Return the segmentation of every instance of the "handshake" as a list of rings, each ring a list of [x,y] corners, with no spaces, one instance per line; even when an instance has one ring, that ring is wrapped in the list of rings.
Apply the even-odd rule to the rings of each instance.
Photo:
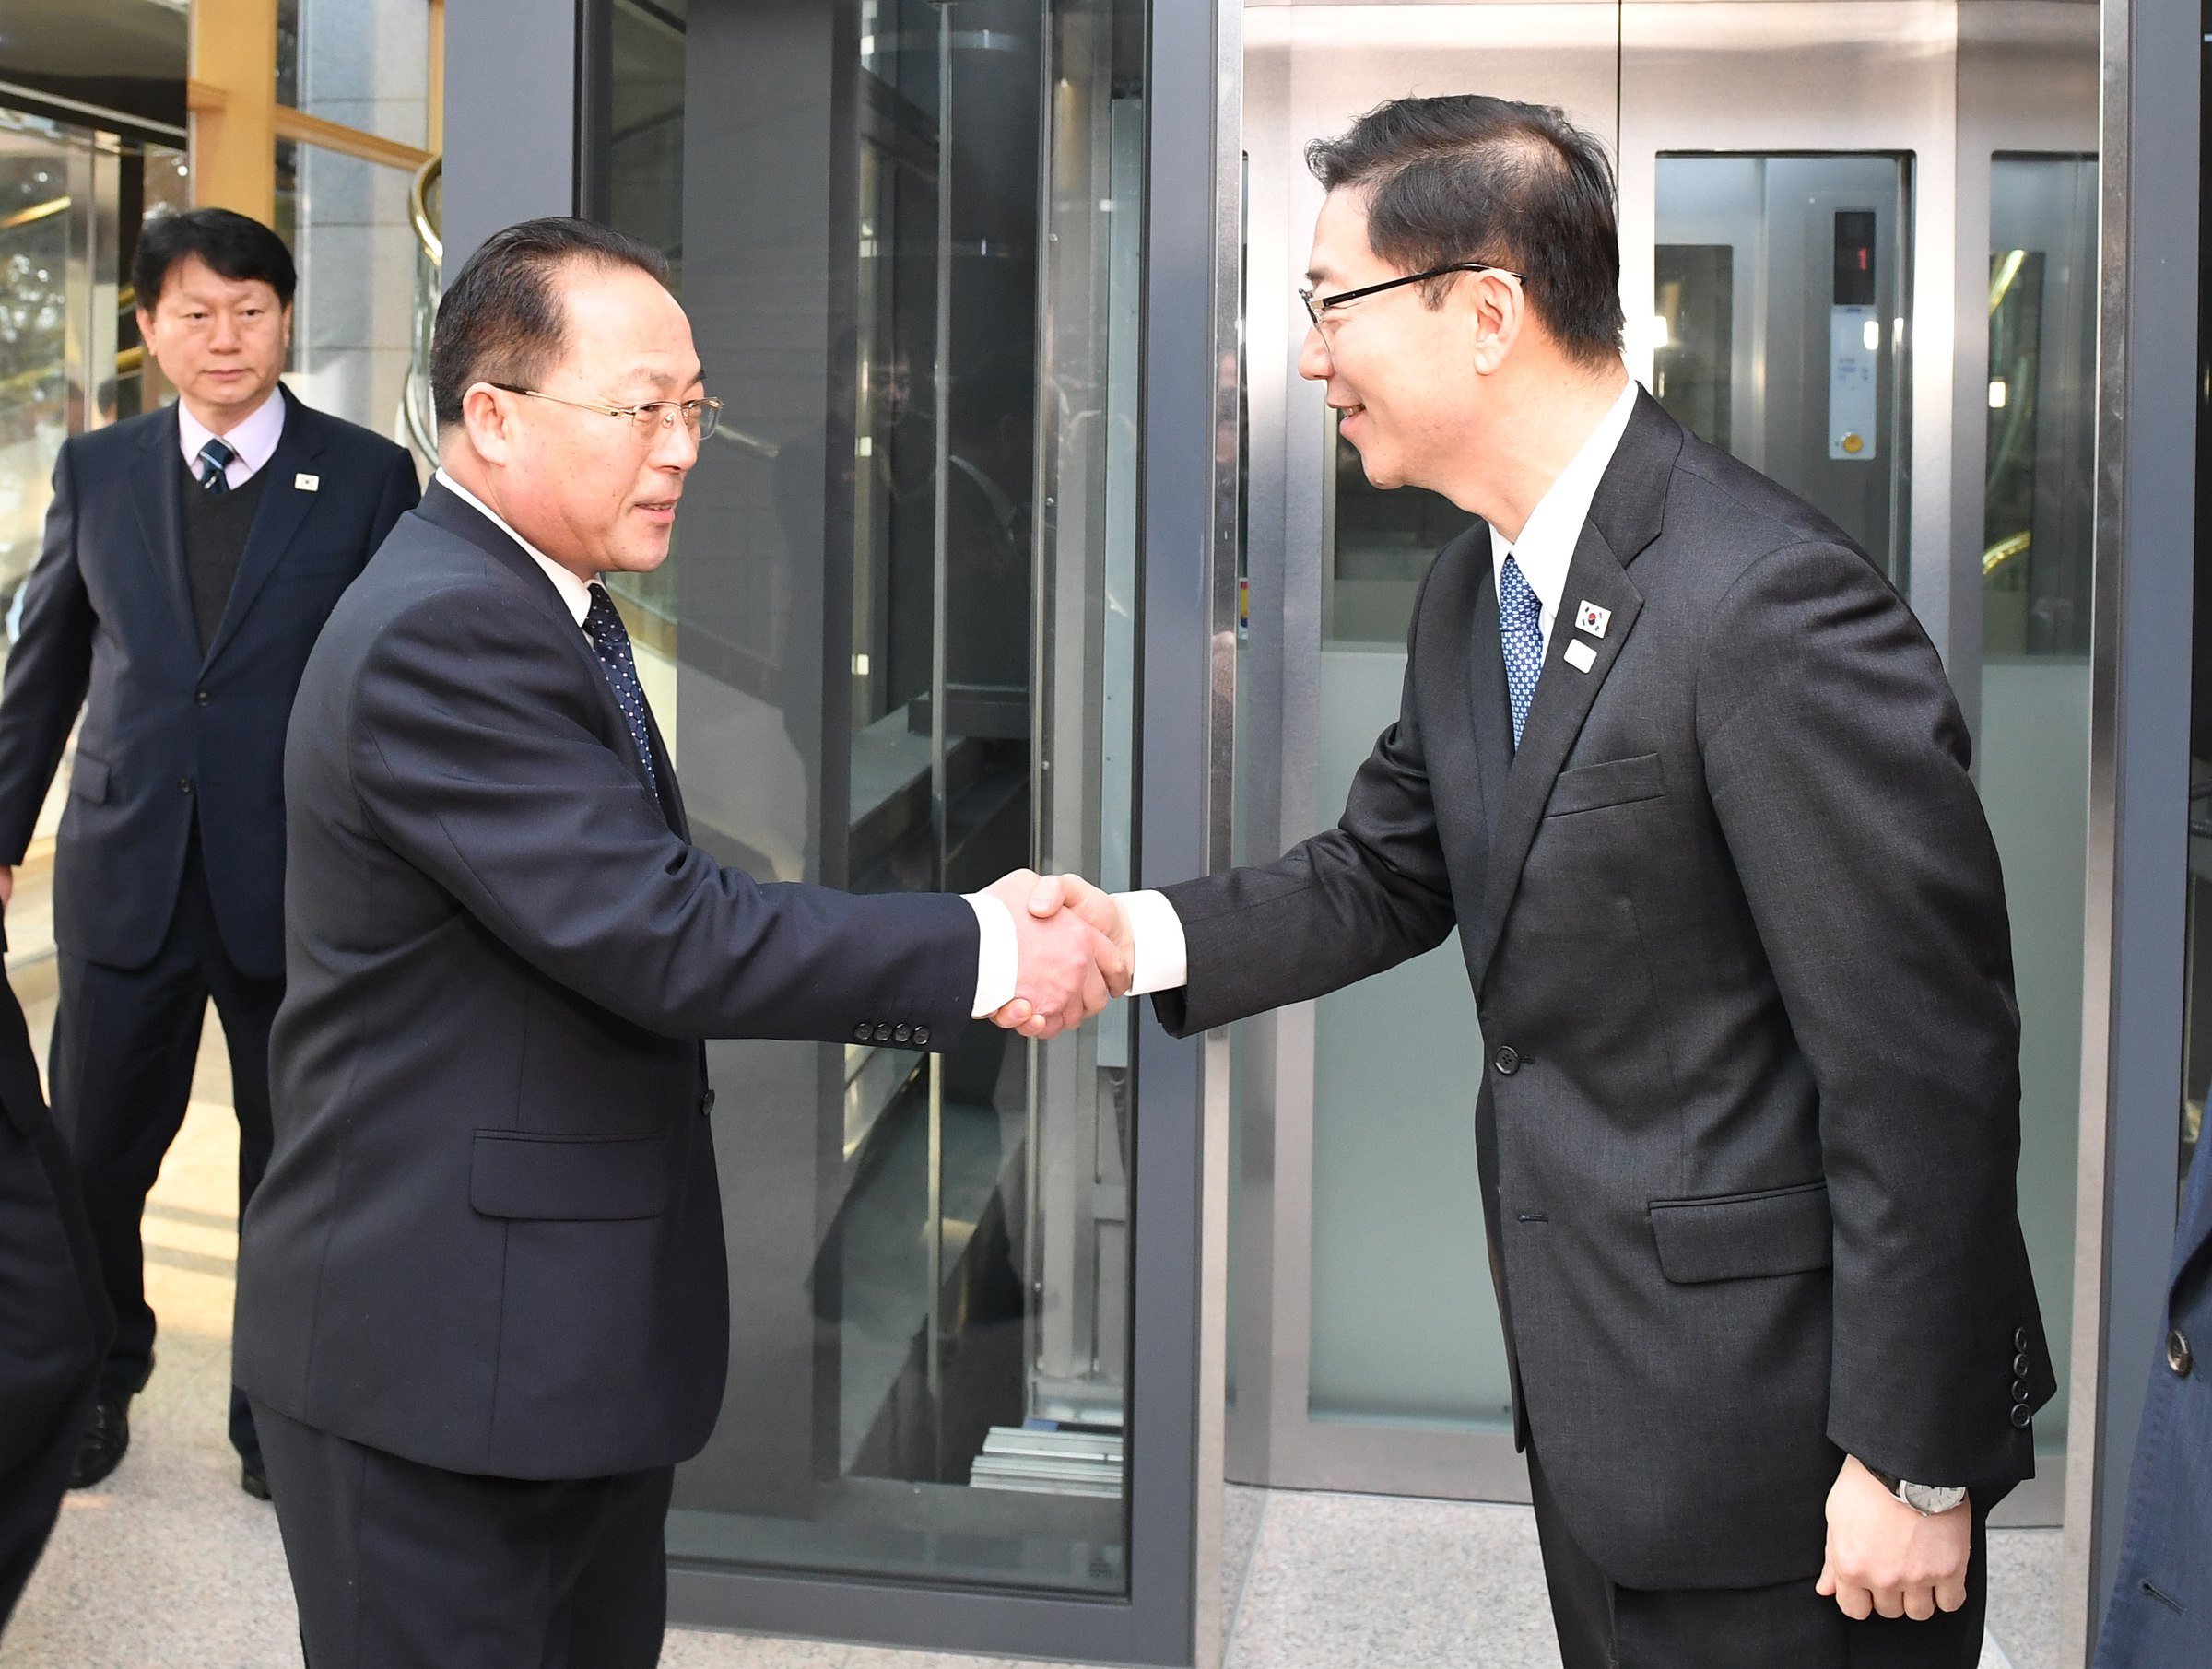
[[[1045,876],[1026,869],[1010,873],[984,890],[1003,903],[1014,923],[1018,957],[1015,996],[990,1015],[995,1025],[1044,1040],[1077,1027],[1130,989],[1135,970],[1134,934],[1126,913],[1115,898],[1074,875]]]

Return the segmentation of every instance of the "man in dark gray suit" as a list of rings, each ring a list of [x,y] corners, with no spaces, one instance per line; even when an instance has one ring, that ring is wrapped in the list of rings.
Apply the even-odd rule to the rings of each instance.
[[[2016,1213],[2018,1023],[1999,864],[1968,772],[1968,736],[1936,653],[1901,598],[1842,533],[1776,485],[1689,436],[1625,375],[1612,176],[1599,146],[1554,111],[1464,96],[1387,104],[1309,154],[1327,194],[1315,233],[1301,372],[1322,382],[1372,482],[1436,489],[1480,520],[1439,554],[1415,605],[1402,713],[1358,774],[1340,824],[1271,864],[1111,901],[1073,888],[1076,906],[1123,936],[1168,1028],[1183,1035],[1335,989],[1460,935],[1489,1058],[1474,1105],[1490,1251],[1565,1663],[1814,1669],[1865,1664],[1973,1665],[1981,1646],[1987,1509],[2033,1467],[2030,1416],[2054,1388]]]
[[[147,1195],[185,1115],[205,1016],[212,998],[228,1044],[239,1137],[239,1207],[256,1188],[269,1152],[267,1036],[283,993],[284,828],[281,773],[285,728],[302,665],[332,605],[419,492],[413,458],[391,441],[305,405],[278,383],[290,339],[295,264],[276,232],[245,216],[213,207],[156,217],[142,230],[133,272],[145,345],[181,397],[158,410],[69,439],[57,459],[41,555],[24,586],[20,629],[0,691],[0,904],[6,904],[73,727],[83,715],[54,862],[53,907],[60,993],[50,1060],[55,1121],[74,1154],[116,1325],[71,1486],[95,1485],[114,1470],[129,1446],[128,1406],[153,1369],[156,1319],[145,1298],[140,1224]],[[247,1492],[266,1499],[260,1454],[243,1393],[232,1388],[228,1422]]]
[[[271,1040],[276,1146],[242,1230],[236,1357],[260,1427],[309,1660],[319,1669],[639,1669],[658,1660],[665,1612],[664,1526],[674,1465],[703,1446],[721,1405],[728,1343],[726,1267],[702,1038],[742,1036],[949,1050],[971,1017],[991,1015],[1042,1037],[1095,1012],[1127,981],[1115,948],[1072,913],[1043,921],[1019,910],[1036,878],[1021,871],[987,894],[853,896],[800,884],[758,884],[691,844],[680,790],[602,574],[652,570],[665,558],[683,484],[717,412],[660,256],[606,228],[558,218],[508,228],[470,258],[441,301],[431,361],[442,459],[436,482],[335,610],[303,676],[288,744],[287,995]]]

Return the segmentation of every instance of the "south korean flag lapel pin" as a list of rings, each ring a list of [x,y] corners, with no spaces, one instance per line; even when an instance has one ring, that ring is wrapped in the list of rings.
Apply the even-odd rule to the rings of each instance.
[[[1607,632],[1612,612],[1587,600],[1580,602],[1575,623],[1577,629],[1602,640]]]

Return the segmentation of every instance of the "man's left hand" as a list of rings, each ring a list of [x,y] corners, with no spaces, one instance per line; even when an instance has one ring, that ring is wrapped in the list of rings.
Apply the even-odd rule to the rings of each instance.
[[[1963,1607],[1971,1544],[1971,1501],[1936,1515],[1924,1516],[1893,1496],[1855,1457],[1848,1457],[1827,1500],[1826,1559],[1817,1591],[1833,1598],[1847,1616],[1862,1621],[1871,1615],[1927,1620],[1938,1611],[1954,1612]]]

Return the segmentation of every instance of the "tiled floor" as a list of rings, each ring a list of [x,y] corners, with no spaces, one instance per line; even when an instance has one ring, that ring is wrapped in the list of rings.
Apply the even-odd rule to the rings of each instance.
[[[0,1669],[292,1669],[300,1663],[292,1603],[271,1510],[242,1495],[222,1428],[236,1240],[228,1210],[236,1146],[220,1046],[211,1017],[193,1110],[147,1210],[148,1288],[161,1322],[158,1373],[134,1408],[134,1445],[122,1469],[100,1487],[74,1495],[0,1652]],[[1224,1614],[1230,1626],[1228,1669],[1557,1669],[1533,1524],[1525,1508],[1230,1487],[1226,1509]],[[1982,1669],[2055,1669],[2057,1532],[2012,1532],[1992,1537],[1992,1644]],[[662,1661],[675,1669],[972,1669],[974,1659],[672,1629]],[[42,1048],[52,1004],[27,981],[28,1007]]]

